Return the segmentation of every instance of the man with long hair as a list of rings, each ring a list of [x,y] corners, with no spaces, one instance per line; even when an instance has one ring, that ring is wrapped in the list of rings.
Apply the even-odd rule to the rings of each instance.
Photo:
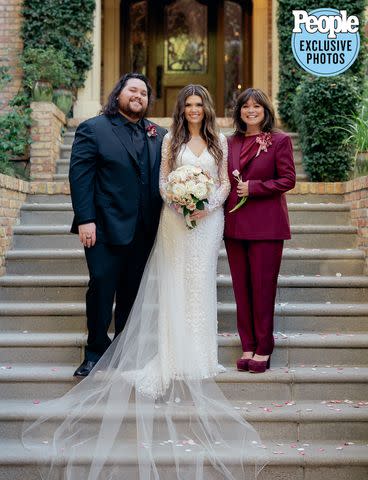
[[[156,235],[161,207],[161,199],[158,187],[162,140],[166,130],[147,120],[146,115],[152,99],[152,89],[148,80],[143,74],[129,73],[120,78],[113,90],[101,114],[80,124],[76,132],[72,150],[69,176],[74,216],[71,232],[78,234],[84,249],[90,277],[86,299],[86,308],[88,335],[84,361],[75,372],[74,376],[87,376],[111,343],[107,332],[111,323],[113,302],[115,297],[115,337],[123,330],[138,290],[143,271]]]

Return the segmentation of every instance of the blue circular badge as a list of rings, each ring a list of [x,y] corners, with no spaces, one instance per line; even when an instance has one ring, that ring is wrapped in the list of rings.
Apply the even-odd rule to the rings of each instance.
[[[359,23],[358,18],[354,16],[348,17],[346,11],[341,11],[330,8],[321,8],[309,12],[298,10],[293,10],[294,20],[294,27],[291,41],[293,54],[299,65],[306,71],[317,76],[333,76],[341,74],[351,67],[358,55],[360,46]]]

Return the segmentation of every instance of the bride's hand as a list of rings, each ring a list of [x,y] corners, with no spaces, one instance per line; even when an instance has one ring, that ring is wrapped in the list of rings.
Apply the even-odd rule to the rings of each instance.
[[[199,220],[207,216],[208,212],[205,210],[195,210],[189,217],[191,221],[194,221]]]

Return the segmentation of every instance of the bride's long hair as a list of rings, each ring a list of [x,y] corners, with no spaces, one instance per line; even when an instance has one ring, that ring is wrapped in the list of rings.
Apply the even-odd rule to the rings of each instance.
[[[173,115],[173,121],[171,129],[171,145],[169,161],[170,170],[174,170],[175,161],[179,154],[182,145],[188,143],[191,137],[188,127],[188,123],[185,117],[185,108],[187,97],[194,95],[199,96],[202,100],[204,113],[204,117],[201,128],[200,133],[207,145],[207,149],[213,156],[219,165],[223,155],[219,140],[219,133],[216,124],[216,117],[213,102],[211,96],[206,88],[201,85],[190,84],[185,87],[179,92]]]

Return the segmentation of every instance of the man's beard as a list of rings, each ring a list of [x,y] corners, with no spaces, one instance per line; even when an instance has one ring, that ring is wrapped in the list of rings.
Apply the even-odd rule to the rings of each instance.
[[[138,112],[131,109],[130,106],[130,102],[128,102],[127,105],[119,105],[119,108],[120,112],[132,119],[141,120],[139,119],[144,118],[147,111],[147,108],[142,107],[142,110]]]

